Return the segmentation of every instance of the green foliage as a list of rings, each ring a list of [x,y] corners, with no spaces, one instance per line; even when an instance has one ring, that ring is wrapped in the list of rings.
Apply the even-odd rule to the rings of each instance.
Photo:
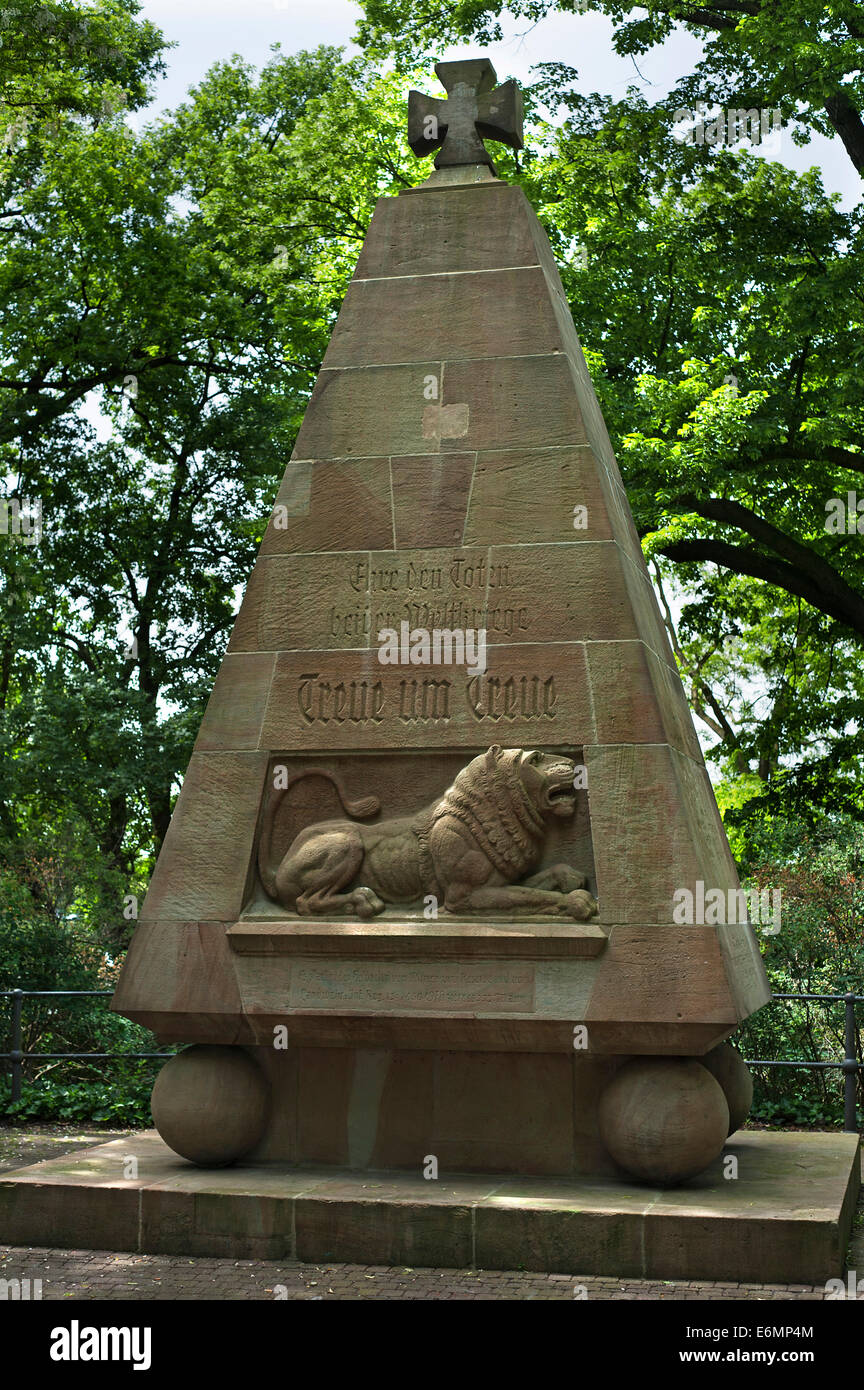
[[[37,165],[14,164],[6,185],[6,222],[0,221],[0,294],[12,308],[0,324],[0,353],[9,365],[0,381],[0,445],[16,496],[42,498],[44,531],[38,548],[9,538],[0,551],[0,853],[55,916],[73,909],[115,952],[127,942],[132,920],[120,917],[124,896],[142,897],[230,630],[237,587],[244,584],[377,195],[409,182],[391,155],[401,117],[398,84],[326,49],[289,59],[277,54],[259,78],[238,60],[216,66],[178,112],[137,135],[118,113],[94,123],[70,120],[40,139]],[[47,901],[28,865],[49,860],[64,864],[64,890]],[[97,434],[83,409],[96,403],[111,423]]]
[[[53,132],[59,119],[70,115],[97,121],[118,108],[136,109],[147,101],[151,79],[165,70],[161,55],[165,41],[152,24],[137,19],[142,6],[135,0],[4,0],[0,17],[0,132],[14,127],[17,138],[25,143],[28,130],[46,123]]]
[[[0,989],[109,991],[117,981],[118,965],[104,954],[91,933],[69,921],[60,921],[36,906],[33,893],[16,874],[0,870]],[[8,1111],[22,1116],[91,1119],[97,1122],[144,1123],[143,1110],[159,1061],[118,1057],[109,1061],[30,1059],[24,1063],[25,1084],[21,1102]],[[22,1014],[23,1051],[39,1053],[95,1052],[116,1054],[161,1051],[149,1031],[109,1011],[109,999],[102,997],[25,997]],[[13,1001],[0,996],[0,1051],[10,1049]],[[9,1097],[10,1064],[4,1061],[0,1075],[0,1115]],[[30,866],[31,871],[49,875],[52,866]]]
[[[130,1128],[151,1127],[150,1097],[155,1077],[155,1071],[134,1073],[113,1063],[110,1069],[118,1074],[110,1081],[84,1081],[68,1083],[50,1078],[22,1085],[22,1095],[20,1101],[10,1102],[11,1084],[8,1078],[0,1076],[0,1113],[5,1119],[19,1122],[33,1120],[66,1120],[104,1125],[114,1128]]]
[[[761,891],[771,886],[782,893],[781,930],[762,939],[763,956],[772,988],[776,993],[864,994],[864,936],[860,927],[864,914],[864,831],[860,824],[834,816],[815,832],[800,822],[767,817],[757,826],[749,826],[742,872],[744,884]],[[777,1000],[750,1017],[735,1036],[736,1045],[749,1058],[841,1062],[845,1054],[844,1002]],[[757,1070],[753,1117],[776,1123],[841,1125],[843,1117],[843,1074],[838,1070],[800,1070],[783,1067]],[[862,1057],[861,1037],[864,1026],[864,1003],[856,1011],[858,1057]],[[864,1112],[864,1080],[859,1073],[858,1106]]]
[[[864,730],[861,650],[864,637],[864,549],[860,534],[825,530],[830,499],[864,494],[862,214],[841,212],[814,169],[802,176],[746,148],[678,143],[673,114],[699,101],[736,109],[776,107],[800,143],[814,131],[839,134],[856,168],[864,171],[863,26],[859,6],[799,0],[779,16],[775,5],[694,8],[671,0],[652,0],[638,8],[621,0],[597,0],[589,6],[611,17],[619,53],[642,53],[682,25],[705,40],[704,59],[657,103],[630,89],[621,101],[577,90],[578,72],[559,62],[541,64],[525,99],[529,117],[524,156],[496,155],[508,178],[520,179],[549,233],[654,577],[668,594],[667,624],[694,711],[715,738],[710,756],[748,792],[736,798],[736,820],[791,812],[813,824],[835,809],[863,816]],[[517,0],[506,6],[458,3],[443,11],[423,0],[408,13],[387,0],[366,0],[360,34],[371,53],[415,56],[454,41],[493,39],[504,15],[535,21],[551,11],[574,12],[571,0]]]
[[[794,128],[797,143],[806,144],[814,132],[839,135],[859,173],[864,170],[864,20],[858,0],[836,0],[828,6],[820,0],[791,0],[780,7],[771,0],[695,5],[685,0],[511,0],[506,5],[487,0],[458,0],[443,8],[433,0],[418,0],[408,8],[396,0],[364,0],[359,40],[371,54],[410,62],[468,40],[483,45],[504,37],[503,19],[536,23],[551,13],[572,15],[574,45],[578,43],[580,12],[595,11],[612,19],[614,48],[620,55],[637,56],[661,45],[678,29],[699,37],[703,48],[696,68],[679,79],[668,98],[669,110],[691,106],[698,100],[736,108],[778,107]]]

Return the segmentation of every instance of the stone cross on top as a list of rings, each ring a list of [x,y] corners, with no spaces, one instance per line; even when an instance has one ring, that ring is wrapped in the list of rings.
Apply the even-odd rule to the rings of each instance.
[[[522,148],[523,109],[521,91],[514,79],[496,87],[497,79],[494,68],[487,58],[437,63],[435,72],[448,94],[447,99],[430,97],[415,90],[410,91],[408,110],[408,143],[415,155],[424,156],[437,149],[435,168],[469,165],[487,165],[494,172],[494,165],[482,141],[493,138],[517,150]]]

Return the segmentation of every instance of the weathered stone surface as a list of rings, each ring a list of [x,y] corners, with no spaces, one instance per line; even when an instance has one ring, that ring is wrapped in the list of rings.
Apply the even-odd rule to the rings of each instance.
[[[635,556],[631,552],[621,549],[621,572],[628,594],[637,630],[644,643],[663,661],[669,666],[680,685],[680,679],[664,623],[661,617],[656,596],[641,555]]]
[[[530,208],[522,188],[495,181],[474,186],[436,191],[433,196],[383,197],[376,204],[372,228],[364,243],[354,275],[355,280],[460,272],[540,265],[532,226],[527,217]]]
[[[545,288],[544,273],[538,266],[473,273],[398,277],[384,281],[354,280],[350,286],[324,361],[325,369],[439,359],[450,364],[461,358],[519,357],[546,352],[557,331],[555,316]],[[379,328],[370,342],[367,325],[373,317]]]
[[[567,1174],[575,1171],[615,1173],[615,1166],[603,1150],[585,1112],[595,1112],[598,1094],[620,1062],[610,1057],[598,1068],[563,1052],[554,1054],[357,1048],[329,1049],[302,1047],[291,1052],[298,1073],[268,1055],[273,1049],[258,1049],[270,1077],[276,1112],[296,1115],[296,1145],[290,1150],[298,1163],[319,1162],[369,1170],[402,1169],[420,1173],[429,1154],[436,1158],[441,1173],[497,1171],[501,1172]],[[268,1134],[250,1158],[268,1162],[280,1157],[283,1142]],[[499,1104],[502,1093],[507,1095],[507,1106]]]
[[[439,382],[438,397],[440,402],[446,390],[441,384],[441,359],[407,365],[358,367],[349,369],[321,369],[296,443],[295,456],[299,459],[327,459],[348,460],[355,458],[429,453],[428,411],[430,404],[427,385],[430,378]],[[467,432],[457,423],[457,434],[451,439],[455,449],[476,448],[476,444],[458,444]],[[450,393],[445,398],[454,404],[464,402],[466,396]]]
[[[690,757],[701,761],[701,753],[679,678],[640,641],[594,641],[587,642],[586,649],[598,742],[605,745],[625,743],[667,744]]]
[[[706,925],[677,925],[656,921],[650,924],[620,924],[611,929],[609,944],[598,963],[596,977],[585,1016],[593,1046],[600,1047],[598,1025],[643,1023],[670,1026],[686,1019],[713,1026],[716,1035],[723,1036],[738,1022],[723,965],[715,931]]]
[[[261,560],[254,571],[234,627],[228,648],[229,654],[327,649],[368,645],[368,617],[366,630],[356,632],[346,616],[362,609],[365,615],[367,588],[358,586],[357,574],[361,569],[368,571],[368,563],[363,553],[327,554],[281,556]]]
[[[644,1058],[630,1061],[617,1072],[599,1099],[599,1133],[609,1153],[626,1173],[652,1184],[676,1185],[703,1172],[719,1154],[729,1130],[729,1111],[722,1088],[709,1071],[693,1058]]]
[[[250,1054],[235,1046],[198,1046],[180,1051],[164,1065],[155,1084],[151,1102],[154,1122],[163,1140],[177,1153],[200,1166],[211,1167],[231,1164],[255,1147],[264,1131],[269,1113],[269,1089],[265,1077]]]
[[[738,1161],[738,1180],[725,1180],[722,1159],[684,1187],[669,1191],[623,1180],[440,1173],[438,1182],[424,1180],[421,1170],[375,1174],[371,1188],[369,1171],[268,1163],[206,1172],[182,1161],[150,1131],[0,1177],[0,1224],[5,1240],[16,1245],[106,1249],[247,1259],[280,1258],[505,1270],[522,1267],[571,1275],[594,1274],[635,1278],[817,1283],[841,1275],[860,1177],[858,1136],[834,1133],[741,1133],[726,1146]],[[123,1178],[124,1162],[131,1151],[138,1160],[138,1179]]]
[[[235,921],[246,900],[252,868],[251,857],[267,762],[266,754],[194,752],[142,910],[142,919],[185,923],[199,921]],[[165,991],[173,989],[173,982],[164,980]]]
[[[504,449],[477,452],[464,544],[469,545],[541,542],[573,544],[584,541],[603,541],[613,539],[604,491],[594,467],[594,458],[588,446],[541,449]],[[547,552],[549,563],[554,565],[556,557]],[[584,517],[575,509],[585,507]]]
[[[700,1059],[701,1064],[709,1070],[723,1090],[730,1113],[729,1135],[736,1133],[744,1123],[751,1109],[753,1098],[753,1080],[745,1061],[738,1050],[725,1042],[713,1049]]]
[[[443,370],[442,400],[445,405],[467,404],[467,428],[456,437],[441,437],[441,451],[490,450],[509,447],[538,448],[580,445],[587,442],[579,403],[572,391],[570,373],[566,358],[556,351],[547,355],[487,358],[468,361],[446,359]]]
[[[473,453],[457,453],[444,456],[438,454],[419,456],[395,457],[390,460],[393,497],[395,547],[409,550],[432,546],[461,547],[465,544],[466,514],[474,480],[475,457]]]
[[[386,457],[303,459],[296,455],[288,465],[262,543],[260,557],[321,551],[348,552],[359,550],[389,548],[394,542],[390,460]]]
[[[498,927],[489,923],[471,923],[467,917],[448,913],[446,923],[425,918],[421,914],[408,912],[402,922],[378,921],[373,934],[359,921],[300,921],[247,917],[226,931],[233,951],[246,956],[314,955],[359,958],[372,957],[379,960],[416,959],[420,946],[426,959],[458,956],[461,960],[476,955],[491,959],[592,958],[606,949],[607,935],[592,922],[574,922],[566,918],[511,921]],[[466,935],[465,928],[471,925],[471,935]]]
[[[737,890],[737,878],[616,462],[545,234],[520,190],[456,165],[406,196],[380,200],[274,508],[156,871],[115,1005],[169,1039],[260,1044],[278,1101],[259,1151],[269,1159],[311,1153],[348,1163],[368,1145],[377,1162],[414,1163],[414,1146],[481,1166],[506,1153],[507,1165],[562,1162],[564,1125],[583,1172],[610,1172],[597,1125],[598,1096],[616,1064],[636,1056],[702,1055],[769,997],[757,943],[746,921],[678,923],[672,913],[680,889]],[[279,866],[300,834],[328,853],[355,841],[358,821],[327,789],[338,775],[354,803],[378,797],[382,809],[362,821],[371,832],[442,797],[462,767],[494,745],[569,758],[579,778],[573,824],[550,834],[539,874],[559,863],[585,871],[600,907],[599,928],[572,936],[559,952],[553,933],[532,939],[515,907],[423,917],[423,901],[401,904],[377,892],[385,911],[359,923],[364,945],[324,913],[316,925],[293,909],[291,894],[268,895],[258,850],[266,828]],[[485,668],[470,672],[463,661],[381,663],[380,631],[410,629],[486,632]],[[501,1125],[509,1086],[519,1116],[543,1115],[549,1140],[510,1140]],[[558,1078],[565,1063],[578,1098],[561,1120]],[[293,780],[282,809],[267,820],[279,767]],[[342,887],[323,874],[324,888],[350,903],[363,878],[348,875]],[[282,1067],[271,1055],[274,1027],[282,1028],[294,1061]],[[310,1249],[333,1238],[319,1212],[309,1226]],[[585,1025],[590,1043],[575,1071],[574,1028]],[[392,1249],[392,1233],[364,1228],[358,1239]],[[423,1127],[439,1102],[454,1131]],[[475,1133],[459,1126],[472,1105],[486,1118]],[[319,835],[323,822],[347,820],[348,828]]]
[[[144,921],[139,923],[128,952],[125,967],[111,1006],[163,1035],[198,1041],[242,1043],[253,1039],[244,1011],[237,976],[224,922]]]
[[[201,752],[255,750],[258,746],[266,704],[272,680],[275,657],[272,652],[245,652],[240,657],[231,655],[229,650],[222,664],[199,731],[196,747]]]

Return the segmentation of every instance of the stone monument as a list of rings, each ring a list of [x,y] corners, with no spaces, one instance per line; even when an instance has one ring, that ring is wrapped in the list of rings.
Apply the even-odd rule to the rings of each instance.
[[[151,1101],[158,1133],[141,1133],[0,1176],[0,1238],[9,1243],[232,1257],[551,1271],[646,1278],[816,1282],[841,1274],[861,1172],[857,1134],[740,1132],[753,1092],[743,1059],[725,1040],[770,992],[617,467],[546,237],[520,189],[498,179],[482,140],[522,142],[519,90],[481,60],[438,65],[446,99],[411,94],[409,140],[418,155],[437,150],[435,171],[417,187],[378,203],[235,624],[112,1006],[183,1048],[160,1072]]]
[[[521,94],[483,59],[437,65],[447,99],[410,94],[408,143],[419,156],[436,150],[435,170],[419,187],[379,200],[276,502],[192,756],[112,1007],[173,1043],[194,1044],[164,1067],[153,1094],[154,1119],[167,1144],[199,1165],[272,1162],[418,1171],[430,1154],[444,1170],[682,1182],[711,1164],[749,1107],[747,1069],[724,1039],[770,996],[753,931],[742,910],[681,922],[674,906],[681,889],[737,907],[743,897],[618,470],[547,238],[521,189],[497,178],[484,139],[521,146]]]

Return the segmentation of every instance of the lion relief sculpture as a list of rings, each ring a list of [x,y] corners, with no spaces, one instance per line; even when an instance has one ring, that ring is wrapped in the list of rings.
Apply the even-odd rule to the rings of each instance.
[[[548,818],[573,816],[576,807],[575,764],[570,758],[556,754],[494,746],[472,760],[439,799],[414,815],[382,820],[370,826],[357,823],[378,814],[381,802],[374,796],[349,801],[336,775],[308,768],[294,776],[271,799],[264,818],[257,856],[261,881],[269,897],[302,915],[348,913],[367,920],[384,911],[387,904],[408,904],[432,895],[451,913],[561,914],[585,922],[599,912],[584,875],[567,864],[556,864],[534,873],[543,856]],[[335,788],[348,819],[313,823],[295,837],[280,862],[271,863],[274,818],[282,799],[293,784],[310,775],[324,776]]]

